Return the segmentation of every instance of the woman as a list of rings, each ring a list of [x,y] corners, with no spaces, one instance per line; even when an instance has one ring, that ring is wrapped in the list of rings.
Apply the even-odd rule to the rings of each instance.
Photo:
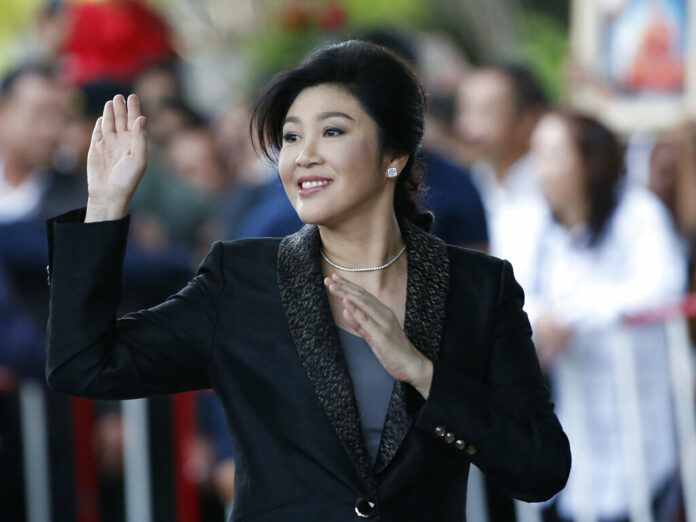
[[[298,67],[275,78],[261,96],[251,119],[261,151],[278,160],[278,170],[288,196],[306,226],[291,237],[215,242],[192,282],[159,306],[114,319],[120,296],[120,272],[128,225],[128,203],[145,168],[145,133],[136,98],[114,98],[96,124],[90,156],[88,205],[49,221],[52,273],[47,380],[53,388],[81,396],[124,399],[213,387],[226,410],[237,467],[233,521],[344,521],[367,518],[386,520],[463,520],[469,464],[473,462],[517,497],[529,501],[545,500],[563,487],[571,466],[568,442],[554,414],[532,345],[530,325],[522,309],[523,295],[508,263],[444,244],[426,232],[432,217],[420,213],[408,193],[418,186],[420,167],[416,157],[423,133],[424,94],[408,65],[383,49],[357,40],[319,49]]]
[[[622,521],[634,517],[629,499],[643,461],[647,488],[642,498],[653,499],[658,520],[671,520],[661,511],[668,503],[670,480],[677,467],[676,450],[664,332],[661,326],[635,328],[630,340],[638,387],[638,401],[644,452],[640,460],[624,451],[631,447],[624,433],[628,405],[621,400],[620,333],[622,315],[643,310],[677,299],[685,290],[686,276],[685,258],[667,212],[649,192],[623,183],[623,154],[617,138],[603,125],[588,117],[570,112],[557,111],[547,114],[536,127],[532,141],[532,154],[551,216],[539,240],[535,282],[528,289],[527,311],[534,326],[535,341],[543,367],[549,372],[560,417],[574,446],[575,464],[566,489],[561,492],[547,518],[553,520],[597,519],[604,521]]]

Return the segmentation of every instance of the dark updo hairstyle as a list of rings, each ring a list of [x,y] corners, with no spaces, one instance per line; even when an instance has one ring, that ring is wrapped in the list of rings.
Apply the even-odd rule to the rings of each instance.
[[[581,113],[570,110],[554,110],[552,114],[557,115],[564,121],[581,160],[583,168],[584,180],[589,206],[588,226],[590,231],[590,246],[598,243],[612,214],[617,205],[621,183],[624,177],[624,149],[616,135],[604,125],[595,119]]]
[[[264,156],[274,163],[282,144],[282,127],[289,108],[299,93],[306,88],[322,84],[334,84],[344,89],[358,101],[364,111],[377,123],[380,154],[390,152],[399,155],[410,155],[407,163],[397,179],[394,196],[394,209],[398,220],[407,219],[429,232],[433,218],[431,212],[421,212],[413,198],[420,195],[420,188],[425,176],[424,166],[417,158],[420,149],[424,131],[425,94],[415,74],[403,59],[382,47],[361,40],[352,40],[326,46],[315,51],[297,67],[279,74],[265,87],[252,112],[250,129]]]

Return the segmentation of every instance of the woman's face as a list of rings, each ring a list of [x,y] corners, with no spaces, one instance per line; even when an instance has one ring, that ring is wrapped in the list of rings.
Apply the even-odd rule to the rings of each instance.
[[[553,214],[560,217],[568,210],[582,208],[582,203],[585,199],[585,189],[583,171],[583,163],[566,122],[559,115],[549,114],[542,118],[535,129],[531,141],[531,156],[544,194]]]
[[[288,197],[303,222],[329,225],[345,221],[356,215],[389,210],[392,206],[394,185],[394,180],[386,177],[387,165],[380,156],[377,125],[352,95],[340,87],[329,84],[320,84],[301,91],[288,110],[282,130],[283,141],[279,156],[278,169]]]

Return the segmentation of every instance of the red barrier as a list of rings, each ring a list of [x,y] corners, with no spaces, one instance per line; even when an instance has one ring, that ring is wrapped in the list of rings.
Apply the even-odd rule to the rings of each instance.
[[[199,496],[195,462],[195,456],[197,435],[196,428],[196,394],[192,392],[174,395],[172,399],[172,415],[175,470],[175,490],[176,514],[178,522],[199,522],[200,518]]]
[[[196,472],[196,443],[197,439],[196,418],[196,392],[175,395],[171,398],[172,418],[172,431],[174,450],[174,471],[176,521],[181,522],[199,522],[200,518],[199,493]],[[72,397],[71,401],[75,471],[77,514],[77,522],[99,522],[99,505],[98,476],[94,432],[95,426],[94,401]]]
[[[624,322],[629,326],[638,326],[665,322],[670,319],[682,317],[687,319],[696,318],[696,293],[688,295],[679,301],[662,306],[645,310],[638,313],[628,314],[624,316]]]
[[[4,392],[9,393],[16,392],[17,387],[19,381],[15,373],[9,368],[0,365],[0,392]]]
[[[91,400],[76,398],[71,398],[72,407],[76,489],[77,501],[77,522],[99,522],[98,486],[96,456],[94,440],[94,404]]]

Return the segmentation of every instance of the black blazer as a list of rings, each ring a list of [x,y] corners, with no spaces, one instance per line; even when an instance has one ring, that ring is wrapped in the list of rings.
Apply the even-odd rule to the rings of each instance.
[[[508,262],[443,243],[410,223],[400,225],[409,255],[405,331],[414,345],[434,362],[433,382],[427,402],[410,385],[395,383],[375,465],[370,462],[361,433],[358,409],[321,277],[318,227],[309,225],[289,237],[216,242],[187,286],[158,306],[116,318],[122,286],[121,273],[129,219],[83,224],[85,208],[48,219],[51,295],[49,304],[47,378],[52,389],[84,397],[122,399],[213,388],[224,406],[236,461],[234,522],[355,521],[367,516],[380,521],[464,521],[468,470],[471,462],[522,501],[545,501],[565,486],[571,461],[568,441],[553,411],[531,339],[531,329],[523,306],[523,294]]]

